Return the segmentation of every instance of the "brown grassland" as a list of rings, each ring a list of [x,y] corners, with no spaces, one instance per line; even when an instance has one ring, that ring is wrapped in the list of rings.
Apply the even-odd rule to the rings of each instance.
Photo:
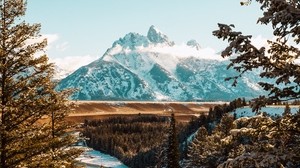
[[[81,123],[85,120],[102,119],[119,116],[125,116],[143,114],[154,114],[164,116],[170,116],[173,111],[177,120],[183,122],[187,122],[193,117],[198,116],[202,114],[207,114],[209,108],[221,103],[223,104],[225,102],[152,102],[130,101],[74,101],[76,106],[73,113],[72,113],[65,119],[68,121],[77,123]]]

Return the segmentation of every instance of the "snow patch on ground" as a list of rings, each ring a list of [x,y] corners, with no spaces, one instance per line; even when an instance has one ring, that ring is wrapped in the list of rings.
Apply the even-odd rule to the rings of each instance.
[[[189,144],[193,141],[196,136],[198,132],[198,130],[196,131],[190,135],[187,139],[187,143]]]
[[[263,107],[261,110],[261,112],[265,112],[270,115],[273,116],[281,116],[284,111],[285,107],[283,106],[278,106],[276,107],[270,106],[268,107]],[[257,114],[251,111],[253,110],[249,107],[242,107],[244,108],[239,108],[235,110],[237,111],[230,113],[233,114],[235,113],[237,118],[246,117],[251,117],[256,115]],[[291,113],[294,114],[299,110],[299,107],[290,107],[291,109]]]
[[[75,160],[77,160],[81,163],[87,168],[94,168],[102,166],[106,167],[117,168],[127,168],[127,166],[125,165],[116,158],[107,154],[105,154],[95,150],[90,150],[86,151],[82,154]]]

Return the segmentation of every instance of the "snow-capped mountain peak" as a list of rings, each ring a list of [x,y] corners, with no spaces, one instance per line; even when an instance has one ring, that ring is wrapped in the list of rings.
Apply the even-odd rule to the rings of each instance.
[[[195,40],[190,40],[185,44],[188,44],[186,45],[197,49],[198,50],[202,49],[201,48],[200,44]]]
[[[128,33],[122,38],[121,38],[113,43],[113,47],[117,46],[118,45],[122,46],[124,48],[135,49],[137,47],[141,46],[146,47],[148,46],[150,42],[146,36],[141,35],[137,33]]]
[[[57,88],[59,90],[69,88],[76,88],[80,90],[72,95],[72,99],[87,100],[160,100],[181,101],[204,100],[231,100],[238,97],[251,97],[260,94],[260,88],[255,86],[257,74],[250,73],[240,81],[238,87],[233,88],[230,82],[225,82],[224,79],[230,76],[235,76],[236,72],[233,70],[226,71],[228,63],[226,60],[220,60],[221,56],[215,54],[214,50],[207,48],[200,48],[200,45],[194,40],[190,40],[187,44],[177,45],[164,34],[153,26],[151,26],[146,37],[137,33],[129,33],[113,43],[113,44],[100,59],[80,68],[60,82]]]
[[[152,43],[157,44],[166,44],[170,46],[176,45],[175,44],[174,42],[169,40],[169,38],[154,26],[152,25],[149,29],[147,35],[148,38]]]
[[[60,67],[56,65],[55,65],[54,69],[55,71],[54,80],[60,80],[64,78],[72,73],[72,71],[69,71]]]

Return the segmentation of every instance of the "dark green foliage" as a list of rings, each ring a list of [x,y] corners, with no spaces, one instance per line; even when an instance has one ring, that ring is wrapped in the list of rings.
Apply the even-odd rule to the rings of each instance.
[[[185,163],[185,167],[217,167],[224,168],[235,167],[239,168],[246,167],[261,167],[265,168],[270,167],[285,167],[292,168],[300,166],[299,157],[300,144],[299,138],[300,134],[299,125],[300,114],[283,116],[276,119],[264,116],[257,116],[249,118],[241,118],[234,121],[232,116],[225,115],[221,120],[220,124],[217,125],[211,134],[207,134],[204,127],[199,128],[197,135],[189,147],[188,157]]]
[[[225,168],[234,167],[238,168],[247,167],[285,167],[292,168],[300,166],[299,155],[300,144],[299,139],[300,133],[299,128],[299,121],[300,117],[299,113],[291,115],[289,106],[287,103],[284,115],[280,116],[275,119],[262,115],[246,118],[241,118],[234,121],[232,117],[225,115],[209,135],[204,137],[198,136],[197,135],[189,149],[189,158],[186,163],[186,167],[212,167]],[[222,57],[228,57],[234,55],[228,67],[236,70],[240,74],[228,78],[225,80],[233,80],[233,85],[236,86],[238,78],[242,77],[243,74],[254,69],[260,69],[260,77],[270,79],[259,83],[263,89],[269,93],[268,96],[261,96],[252,101],[252,106],[253,110],[259,110],[260,107],[274,103],[278,104],[282,101],[300,98],[300,68],[299,64],[295,64],[295,60],[299,58],[300,54],[298,47],[294,47],[289,44],[293,40],[298,45],[300,41],[300,25],[299,21],[300,17],[300,2],[295,0],[290,1],[284,0],[255,0],[261,4],[261,8],[264,12],[263,16],[257,20],[263,24],[271,24],[274,30],[273,34],[277,37],[276,41],[269,41],[270,49],[266,51],[264,47],[257,48],[251,44],[251,36],[246,36],[239,32],[232,31],[234,25],[219,24],[219,30],[213,32],[214,35],[224,40],[228,40],[229,46],[222,53]],[[215,110],[210,110],[209,117],[218,118],[219,107]],[[241,2],[241,5],[250,5],[251,0],[245,2]],[[203,132],[203,127],[198,132]]]
[[[232,112],[236,109],[244,106],[244,99],[237,98],[239,99],[234,100],[228,104],[220,105],[215,106],[214,108],[210,108],[207,116],[205,115],[201,115],[197,118],[193,119],[180,131],[179,132],[179,138],[181,159],[186,159],[188,154],[188,148],[185,146],[189,145],[187,141],[187,138],[194,133],[201,127],[205,128],[205,129],[208,133],[212,133],[214,128],[216,124],[220,122],[222,117],[230,112]]]
[[[213,128],[212,128],[210,123],[214,122],[218,122],[217,123],[221,120],[222,116],[226,114],[235,110],[236,109],[244,106],[243,99],[237,98],[239,99],[234,100],[228,104],[220,105],[215,106],[214,108],[211,107],[210,106],[209,111],[207,116],[203,115],[201,115],[197,118],[192,118],[191,120],[180,133],[179,138],[179,142],[182,143],[186,140],[188,136],[195,132],[202,126],[204,127],[211,132]]]
[[[285,108],[283,114],[283,116],[290,115],[291,115],[291,109],[288,103],[286,103]]]
[[[188,148],[188,156],[186,159],[189,161],[186,163],[186,167],[199,167],[203,165],[204,164],[200,162],[202,161],[197,157],[199,156],[206,151],[205,151],[205,149],[202,142],[205,140],[208,135],[208,133],[205,127],[200,127],[194,139],[191,143]]]
[[[167,162],[166,167],[169,168],[178,168],[180,167],[179,162],[180,158],[179,151],[179,146],[176,129],[176,123],[174,115],[174,113],[171,114],[169,129],[168,138],[168,144],[166,154],[167,152]]]
[[[97,150],[116,156],[127,165],[131,167],[154,167],[152,166],[162,167],[167,165],[167,151],[169,144],[169,139],[171,140],[174,138],[178,139],[177,145],[172,144],[180,147],[180,152],[176,152],[175,158],[180,155],[181,159],[186,158],[187,154],[188,146],[187,138],[193,133],[196,132],[199,127],[203,126],[211,133],[214,127],[212,123],[216,123],[220,121],[222,116],[231,111],[244,105],[242,99],[237,99],[226,105],[219,105],[211,109],[208,116],[202,115],[197,118],[193,118],[188,124],[176,123],[176,138],[173,134],[168,134],[169,123],[173,129],[174,123],[172,119],[170,123],[168,117],[161,117],[153,115],[139,115],[131,117],[116,117],[105,120],[101,120],[85,121],[84,135],[89,138],[88,145]],[[169,148],[173,150],[176,148]]]
[[[228,115],[224,115],[221,120],[219,124],[216,126],[211,135],[209,135],[207,131],[204,127],[200,127],[200,128],[197,133],[195,138],[189,147],[188,156],[186,164],[186,167],[216,167],[227,159],[225,156],[230,152],[226,144],[222,145],[222,139],[229,135],[230,131],[233,127],[233,117]]]
[[[207,118],[206,124],[205,126],[208,131],[208,132],[212,132],[213,128],[214,128],[214,124],[209,124],[212,123],[219,123],[222,117],[226,114],[234,111],[238,108],[243,107],[245,104],[244,97],[243,99],[239,98],[234,100],[227,105],[227,104],[222,105],[218,105],[213,108],[215,109],[210,109]]]
[[[295,100],[290,103],[293,105],[300,105],[300,100]]]
[[[138,116],[126,117],[118,117],[112,118],[105,120],[101,120],[85,121],[85,126],[83,131],[83,135],[91,139],[88,142],[88,146],[92,147],[97,150],[110,154],[117,157],[124,163],[130,167],[139,167],[141,168],[153,166],[158,162],[156,157],[159,149],[163,142],[164,141],[168,126],[168,117],[161,117],[153,115],[136,115]]]
[[[300,100],[295,100],[290,103],[293,105],[300,105]]]
[[[218,24],[219,30],[214,31],[212,35],[229,42],[229,46],[220,54],[224,57],[229,57],[235,54],[227,68],[233,68],[240,74],[228,78],[225,80],[233,80],[233,85],[236,86],[238,78],[242,77],[243,74],[258,68],[260,71],[259,77],[267,79],[258,83],[264,90],[268,92],[268,96],[260,96],[253,101],[252,108],[257,111],[259,108],[268,104],[300,98],[300,66],[294,62],[300,55],[300,51],[298,47],[294,47],[293,44],[299,44],[300,40],[300,28],[299,21],[300,17],[299,12],[300,1],[272,0],[255,0],[262,5],[260,9],[264,11],[263,16],[258,19],[258,23],[267,24],[272,25],[273,33],[276,37],[276,41],[268,41],[270,47],[267,51],[265,47],[257,48],[251,43],[252,35],[243,35],[242,32],[233,31],[234,26],[232,25]]]
[[[66,148],[76,142],[76,138],[68,133],[72,126],[65,122],[65,118],[71,110],[71,104],[67,99],[71,92],[66,90],[57,93],[54,89],[57,84],[53,81],[54,69],[54,65],[48,62],[48,57],[44,54],[47,43],[46,39],[35,42],[33,42],[41,38],[40,32],[41,24],[28,24],[23,20],[26,10],[26,0],[0,0],[0,98],[0,168],[33,167],[71,167],[74,160],[80,153],[77,149],[71,148]]]

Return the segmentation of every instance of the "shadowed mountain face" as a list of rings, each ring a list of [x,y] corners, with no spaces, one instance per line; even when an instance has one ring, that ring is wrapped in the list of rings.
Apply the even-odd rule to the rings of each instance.
[[[234,70],[226,70],[228,62],[225,60],[220,60],[209,55],[205,55],[199,44],[194,40],[190,40],[185,46],[178,46],[160,31],[153,26],[151,26],[146,37],[136,33],[130,33],[116,41],[112,45],[101,58],[87,65],[80,68],[60,82],[56,89],[76,88],[77,92],[72,95],[72,99],[85,100],[162,100],[179,101],[208,100],[231,100],[238,97],[243,97],[252,98],[261,93],[261,89],[257,85],[257,81],[255,72],[247,74],[240,81],[237,87],[232,87],[230,82],[225,82],[224,79],[235,74]]]

